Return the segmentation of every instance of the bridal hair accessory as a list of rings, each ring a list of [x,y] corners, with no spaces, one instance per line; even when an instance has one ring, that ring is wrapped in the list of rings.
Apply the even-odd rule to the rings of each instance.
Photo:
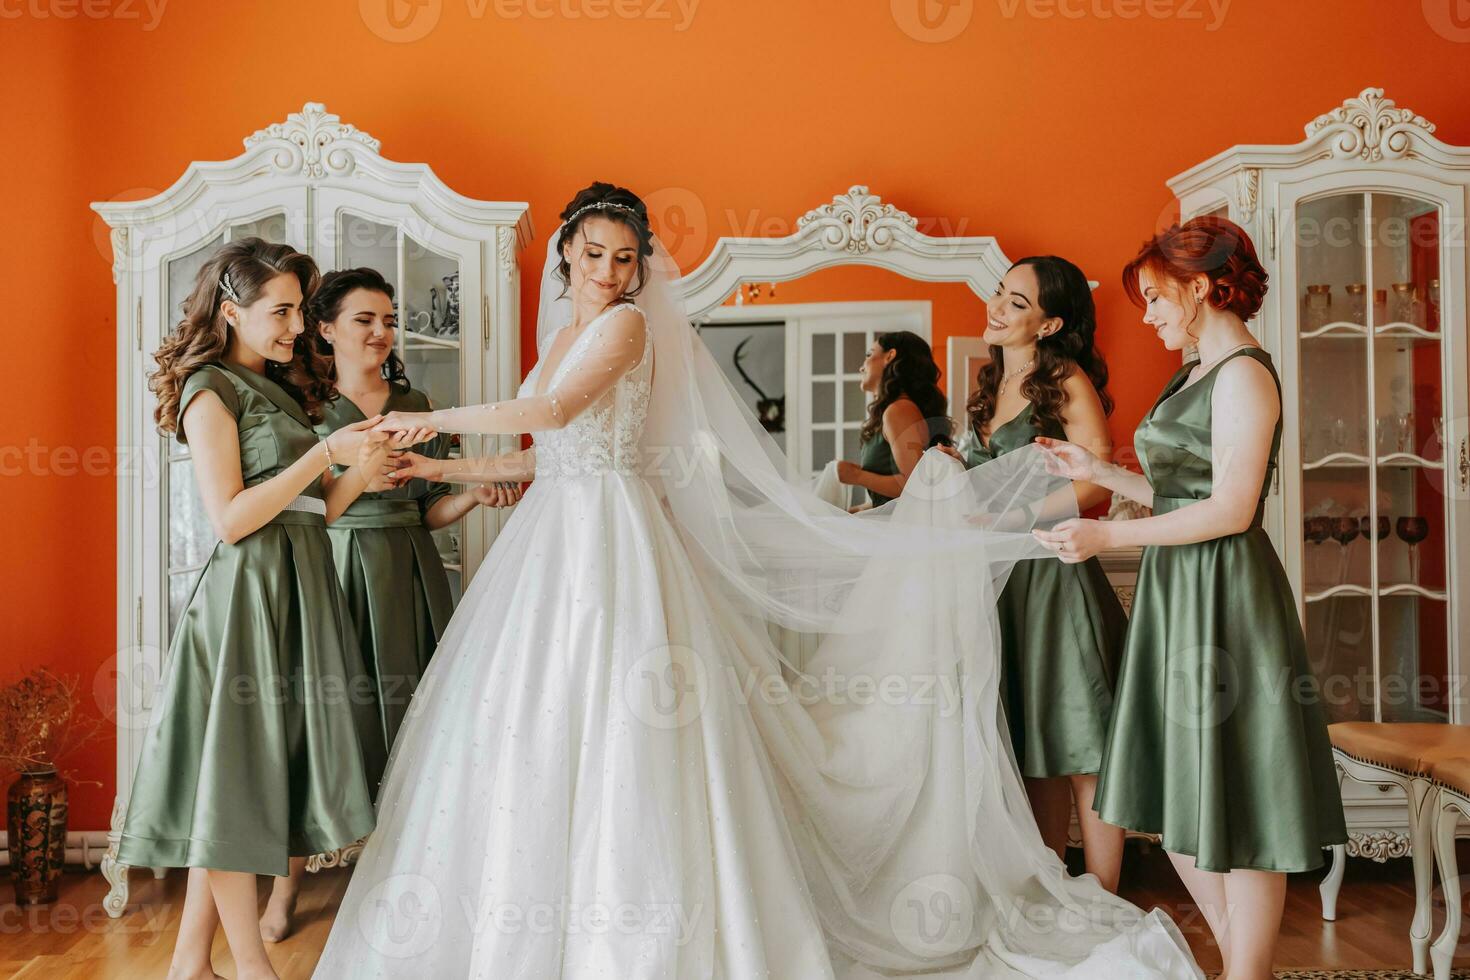
[[[611,208],[619,209],[639,218],[638,212],[630,206],[610,201],[599,201],[584,206],[573,213],[564,223],[563,227],[572,223],[578,217],[589,210],[601,210]]]
[[[237,304],[240,304],[241,300],[229,277],[228,272],[225,272],[220,279],[220,286],[226,297]]]

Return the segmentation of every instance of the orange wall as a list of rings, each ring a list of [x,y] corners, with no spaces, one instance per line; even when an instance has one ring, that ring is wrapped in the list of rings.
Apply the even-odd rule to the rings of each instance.
[[[189,160],[234,157],[244,135],[315,99],[380,139],[388,157],[427,161],[452,188],[476,198],[528,200],[543,237],[571,192],[594,178],[623,182],[648,196],[665,221],[693,211],[692,233],[677,250],[687,269],[720,234],[787,232],[802,212],[858,181],[922,219],[947,222],[950,233],[996,235],[1011,257],[1046,250],[1069,256],[1100,282],[1102,339],[1114,373],[1114,436],[1123,443],[1177,361],[1143,331],[1117,285],[1117,270],[1170,207],[1166,178],[1236,142],[1296,141],[1307,121],[1370,84],[1437,123],[1447,142],[1470,143],[1470,47],[1436,33],[1423,9],[1448,8],[1452,0],[1233,0],[1216,30],[1205,0],[1153,0],[1153,9],[1187,10],[1205,17],[1099,17],[1129,0],[1065,0],[1084,17],[1034,16],[1056,5],[1023,0],[955,0],[932,8],[970,16],[968,27],[946,43],[923,43],[904,31],[920,0],[842,4],[704,0],[681,31],[674,0],[618,0],[675,19],[496,16],[528,9],[520,0],[396,0],[399,9],[440,17],[422,40],[393,44],[373,32],[389,0],[226,4],[171,0],[155,25],[143,0],[87,7],[128,16],[60,18],[67,0],[2,0],[0,48],[10,82],[0,126],[5,151],[1,248],[10,356],[0,416],[6,556],[0,576],[6,623],[5,674],[40,662],[91,679],[114,651],[114,482],[110,472],[68,473],[66,450],[114,445],[113,285],[89,202],[167,188]],[[106,786],[76,791],[73,828],[105,827],[111,798],[112,747],[104,744],[76,761]],[[530,0],[534,10],[612,11],[611,0]],[[527,329],[534,327],[534,274],[523,296]],[[536,270],[544,238],[527,255]],[[15,447],[39,447],[17,461]]]

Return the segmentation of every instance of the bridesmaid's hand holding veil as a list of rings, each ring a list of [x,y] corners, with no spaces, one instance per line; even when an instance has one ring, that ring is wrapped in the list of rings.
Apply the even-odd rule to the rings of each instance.
[[[1047,472],[1076,482],[1096,482],[1099,460],[1096,455],[1086,448],[1071,442],[1042,436],[1038,436],[1034,441],[1046,451],[1045,457]]]
[[[932,447],[940,452],[953,458],[957,461],[964,465],[968,465],[967,461],[957,448],[950,444],[941,443]]]
[[[1105,522],[1082,518],[1074,518],[1062,522],[1051,530],[1036,529],[1032,531],[1033,536],[1049,549],[1057,553],[1063,563],[1070,564],[1081,563],[1113,545],[1109,537],[1111,527]]]

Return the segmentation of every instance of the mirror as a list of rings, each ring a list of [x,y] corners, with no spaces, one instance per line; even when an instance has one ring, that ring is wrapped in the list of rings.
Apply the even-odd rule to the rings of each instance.
[[[859,370],[876,334],[907,329],[928,341],[941,374],[957,442],[964,433],[963,406],[989,350],[979,340],[986,314],[985,302],[1010,264],[992,237],[931,237],[917,230],[917,220],[858,185],[798,219],[795,234],[778,238],[721,238],[705,261],[683,280],[686,303],[695,324],[729,379],[787,455],[793,479],[813,479],[831,460],[859,460],[869,395],[860,389]]]

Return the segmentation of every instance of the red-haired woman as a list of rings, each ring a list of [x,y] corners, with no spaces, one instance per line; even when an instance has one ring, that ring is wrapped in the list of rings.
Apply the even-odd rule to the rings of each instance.
[[[1095,807],[1105,821],[1157,835],[1215,934],[1228,980],[1268,978],[1283,908],[1287,872],[1318,868],[1323,848],[1346,841],[1343,813],[1322,711],[1308,663],[1296,602],[1283,567],[1260,522],[1281,438],[1281,387],[1270,358],[1245,327],[1263,301],[1267,277],[1244,230],[1222,218],[1202,216],[1150,239],[1123,272],[1123,286],[1168,350],[1197,344],[1201,360],[1178,371],[1136,431],[1135,444],[1144,476],[1099,460],[1079,445],[1044,439],[1057,455],[1056,473],[1107,487],[1153,508],[1154,517],[1126,522],[1070,521],[1037,535],[1069,562],[1082,561],[1108,547],[1145,547]]]

